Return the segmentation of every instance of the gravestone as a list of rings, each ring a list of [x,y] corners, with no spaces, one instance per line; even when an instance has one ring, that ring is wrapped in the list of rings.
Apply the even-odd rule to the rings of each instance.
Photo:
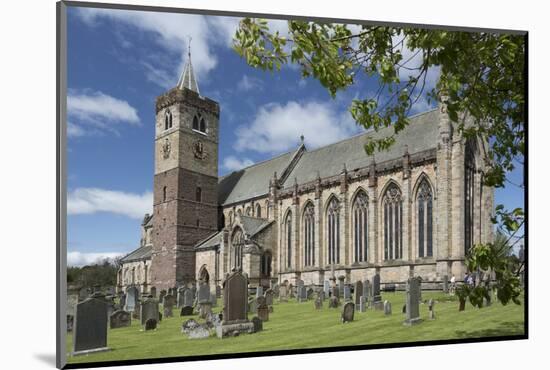
[[[79,302],[83,301],[89,297],[89,292],[88,288],[84,288],[86,287],[79,289],[78,298]]]
[[[124,310],[126,305],[126,297],[127,297],[125,293],[121,293],[119,297],[119,309]]]
[[[215,290],[216,288],[216,296],[217,298],[221,298],[222,296],[222,290],[221,286],[217,285],[216,284]]]
[[[199,285],[198,294],[198,302],[199,304],[206,303],[210,303],[211,296],[210,295],[210,288],[208,284],[201,284]]]
[[[326,297],[329,297],[330,293],[330,282],[328,280],[324,280],[323,287],[323,291]]]
[[[390,302],[386,300],[384,302],[384,314],[387,315],[391,315],[392,313],[392,309],[391,302]]]
[[[222,324],[216,328],[217,336],[223,338],[236,333],[252,333],[254,329],[254,325],[248,320],[247,313],[248,291],[248,282],[244,275],[239,271],[235,271],[228,276],[224,283],[224,290],[223,295],[224,303]]]
[[[421,322],[419,314],[419,304],[420,286],[420,282],[419,278],[414,277],[408,279],[407,283],[406,292],[406,319],[404,323],[406,325],[413,325]]]
[[[304,281],[300,279],[297,279],[296,282],[296,286],[299,287],[303,287],[304,285]]]
[[[178,289],[176,303],[177,308],[180,308],[184,306],[184,300],[185,290],[188,289],[183,287]]]
[[[339,306],[339,299],[337,295],[333,296],[330,297],[329,302],[329,308],[338,308]]]
[[[366,312],[367,305],[366,298],[363,296],[361,296],[360,299],[359,308],[359,312]]]
[[[418,299],[421,304],[423,302],[422,297],[422,279],[419,275],[417,278],[418,282]]]
[[[340,298],[343,294],[344,292],[344,288],[345,282],[344,284],[345,278],[346,277],[342,275],[338,277],[338,293],[340,294]]]
[[[326,295],[325,297],[325,292],[322,290],[318,292],[317,296],[321,301],[321,303],[323,303],[325,299]]]
[[[169,294],[165,295],[163,300],[162,302],[164,306],[174,306],[175,304],[175,296],[171,295],[172,294]]]
[[[369,280],[365,280],[363,284],[363,295],[365,298],[367,302],[367,304],[372,301],[371,296],[372,298],[372,288],[371,284]]]
[[[301,285],[303,286],[297,286],[297,300],[298,302],[302,302],[307,301],[307,292],[305,286]]]
[[[250,297],[248,301],[248,312],[251,313],[255,314],[257,311],[257,302],[256,298],[252,297]]]
[[[163,302],[164,296],[167,295],[167,291],[163,289],[163,290],[160,291],[159,300],[159,302]]]
[[[77,355],[100,351],[108,350],[107,345],[107,303],[101,299],[89,298],[76,305],[73,332],[73,354]]]
[[[193,307],[191,306],[184,306],[181,308],[180,315],[181,316],[192,316],[193,314]]]
[[[344,288],[344,292],[343,297],[345,302],[350,301],[351,301],[351,290],[349,285],[345,285]]]
[[[199,317],[204,319],[210,314],[212,314],[212,304],[209,302],[204,302],[199,304]]]
[[[309,300],[313,298],[314,291],[315,290],[311,287],[307,289],[306,294],[306,299]]]
[[[139,300],[134,308],[134,311],[132,313],[132,318],[137,319],[139,320],[141,316],[141,305]]]
[[[290,298],[290,299],[295,297],[294,292],[294,288],[292,284],[289,284],[288,287],[288,298]]]
[[[259,317],[255,316],[254,318],[253,316],[252,322],[254,326],[254,332],[258,332],[263,330],[263,322]]]
[[[342,310],[341,317],[342,323],[350,322],[353,321],[354,317],[355,305],[353,302],[349,302],[345,303]]]
[[[332,289],[331,296],[334,297],[339,297],[339,288],[336,286],[332,287]]]
[[[377,272],[373,278],[372,291],[371,295],[372,297],[372,302],[374,303],[379,302],[381,301],[380,288],[380,276]]]
[[[183,306],[193,306],[194,304],[194,298],[193,291],[190,289],[186,289],[184,293],[184,297]]]
[[[217,307],[217,298],[215,292],[211,292],[210,297],[210,301],[212,305],[212,307]]]
[[[264,322],[267,322],[269,319],[269,308],[265,303],[258,304],[257,310],[257,314],[260,319]]]
[[[128,287],[126,294],[125,307],[125,311],[132,312],[135,310],[138,305],[139,290],[135,287],[130,287],[129,289]]]
[[[434,320],[435,319],[435,315],[434,308],[435,303],[433,299],[430,299],[428,303],[429,316],[428,314],[428,316],[430,320]]]
[[[163,306],[164,317],[173,317],[173,306],[171,305],[167,306],[166,304],[165,306]]]
[[[288,289],[286,285],[281,285],[279,289],[279,301],[282,302],[287,302],[288,300]]]
[[[150,293],[153,298],[156,298],[157,294],[157,288],[153,286],[153,287],[150,288]]]
[[[182,333],[188,333],[192,330],[196,328],[201,325],[194,319],[189,319],[182,324],[182,330],[181,328]]]
[[[155,329],[157,324],[159,320],[159,303],[156,299],[152,298],[146,298],[141,304],[141,313],[140,322],[142,326],[146,324],[149,319],[153,319],[155,322]]]
[[[314,304],[314,306],[316,310],[318,310],[322,309],[323,305],[323,302],[320,296],[319,296],[315,299]]]
[[[259,297],[263,295],[263,288],[262,286],[258,286],[257,288],[256,286],[256,297]]]
[[[157,320],[153,318],[148,318],[145,323],[144,328],[145,331],[154,330],[156,329],[158,321]]]
[[[131,326],[131,313],[123,310],[117,310],[111,315],[110,316],[110,328],[113,329]]]
[[[274,295],[274,291],[271,289],[267,289],[264,295],[265,297],[266,303],[268,306],[272,306],[273,305]]]
[[[359,309],[360,302],[360,298],[363,294],[363,283],[360,281],[356,281],[354,288],[354,301],[356,305],[356,309]]]

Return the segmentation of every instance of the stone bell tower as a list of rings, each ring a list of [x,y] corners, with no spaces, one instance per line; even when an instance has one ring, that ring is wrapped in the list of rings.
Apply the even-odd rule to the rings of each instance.
[[[218,172],[219,103],[200,95],[189,52],[187,62],[176,87],[157,97],[156,103],[155,152],[153,223],[151,272],[152,286],[156,286],[159,290],[186,284],[195,280],[195,259],[194,244],[217,231],[218,196],[217,192]]]

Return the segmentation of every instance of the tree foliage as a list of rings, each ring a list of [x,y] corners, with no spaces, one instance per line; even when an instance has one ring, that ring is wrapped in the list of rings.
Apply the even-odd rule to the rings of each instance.
[[[245,18],[240,23],[234,37],[234,49],[250,66],[270,71],[280,70],[285,63],[298,64],[303,78],[311,77],[319,81],[332,97],[355,83],[360,76],[374,81],[379,85],[375,93],[354,99],[350,102],[349,111],[357,123],[367,129],[379,130],[386,127],[393,127],[393,134],[382,138],[370,139],[364,148],[368,154],[389,148],[395,142],[395,136],[409,124],[408,117],[415,103],[424,98],[440,102],[457,129],[457,133],[467,139],[475,139],[483,143],[484,185],[503,188],[507,181],[507,174],[523,162],[525,149],[525,35],[491,32],[469,32],[390,27],[366,25],[351,27],[341,24],[288,20],[288,35],[270,31],[268,20]],[[466,260],[470,271],[491,270],[496,274],[499,300],[505,304],[510,300],[519,304],[517,276],[507,263],[509,256],[503,258],[501,240],[497,238],[493,244],[475,246]],[[515,235],[523,224],[524,215],[521,208],[510,211],[499,205],[493,220],[504,234]],[[465,287],[463,291],[474,305],[479,305],[488,291]],[[435,86],[427,86],[428,75],[436,71],[440,74]]]
[[[108,259],[105,259],[95,264],[80,267],[72,266],[67,268],[67,282],[70,284],[75,284],[84,287],[93,287],[98,285],[102,287],[112,286],[116,286],[116,276],[119,262],[116,260],[112,261]]]

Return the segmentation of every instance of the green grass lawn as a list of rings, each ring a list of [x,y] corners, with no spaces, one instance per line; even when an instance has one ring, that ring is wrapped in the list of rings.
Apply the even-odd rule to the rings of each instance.
[[[68,363],[93,362],[202,355],[262,351],[329,347],[385,343],[413,342],[418,341],[485,337],[489,336],[518,335],[524,334],[524,307],[513,304],[503,306],[499,303],[479,309],[467,304],[465,312],[458,312],[458,301],[449,301],[447,296],[437,292],[423,292],[423,299],[433,298],[439,301],[435,306],[436,320],[428,320],[428,304],[421,304],[421,318],[425,320],[417,325],[409,327],[402,324],[405,317],[401,312],[405,297],[403,292],[383,294],[383,300],[388,300],[392,303],[393,315],[385,316],[382,311],[369,310],[365,313],[356,312],[354,322],[342,324],[340,320],[341,309],[329,309],[327,300],[322,310],[315,311],[313,301],[298,303],[294,301],[286,303],[274,303],[274,313],[270,314],[269,321],[264,323],[264,330],[258,333],[238,336],[233,338],[220,339],[212,335],[209,339],[189,340],[186,334],[181,333],[181,324],[190,317],[176,317],[163,319],[156,331],[140,332],[139,320],[132,320],[132,327],[108,330],[108,345],[112,351],[80,356],[68,356]],[[72,336],[68,333],[67,353],[71,353],[72,343]],[[216,307],[214,311],[220,311],[222,307]]]

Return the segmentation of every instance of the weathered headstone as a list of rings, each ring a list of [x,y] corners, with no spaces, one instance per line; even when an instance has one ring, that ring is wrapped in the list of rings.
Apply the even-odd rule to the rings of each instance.
[[[118,304],[119,309],[124,310],[126,306],[126,299],[127,295],[124,293],[123,293],[119,295],[119,306]]]
[[[263,288],[262,286],[258,286],[257,288],[256,286],[256,297],[259,297],[263,295]]]
[[[288,300],[288,289],[286,285],[281,285],[279,289],[279,301],[282,302],[287,302]]]
[[[294,292],[294,288],[292,284],[289,284],[288,287],[288,298],[290,298],[290,299],[295,297]]]
[[[430,299],[428,303],[429,315],[430,316],[428,316],[430,320],[434,320],[435,319],[435,315],[434,308],[435,303],[433,299]]]
[[[340,295],[341,298],[344,292],[345,278],[346,277],[342,275],[338,277],[338,291]]]
[[[123,310],[118,310],[116,311],[110,315],[110,328],[113,329],[131,326],[131,313]]]
[[[341,317],[342,323],[350,322],[353,321],[354,317],[355,305],[353,302],[349,302],[345,303],[342,310]]]
[[[372,291],[373,303],[375,303],[381,301],[380,288],[380,276],[377,272],[377,274],[375,274],[373,278]]]
[[[345,302],[350,301],[351,301],[351,290],[349,285],[345,285],[344,288],[344,297],[343,297]]]
[[[339,299],[337,295],[334,295],[330,297],[329,302],[329,308],[338,308],[339,306]]]
[[[255,314],[257,311],[257,302],[256,298],[252,297],[250,297],[248,301],[248,312],[251,313]]]
[[[141,304],[141,315],[140,319],[141,325],[145,325],[149,319],[153,319],[155,322],[155,327],[152,329],[156,328],[156,324],[159,320],[159,303],[156,299],[152,298],[146,298]]]
[[[302,302],[307,301],[307,292],[305,286],[301,285],[303,286],[297,286],[297,300],[298,302]]]
[[[171,295],[172,294],[168,294],[166,295],[165,295],[162,302],[164,306],[174,306],[175,304],[175,296]]]
[[[199,304],[199,317],[204,319],[210,314],[212,314],[212,304],[209,302],[204,302]]]
[[[76,305],[73,332],[73,354],[76,355],[99,351],[107,350],[107,303],[101,299],[89,298]]]
[[[89,297],[89,292],[88,288],[84,287],[80,289],[78,295],[79,302],[83,301]]]
[[[267,289],[264,295],[265,297],[266,303],[268,306],[272,306],[273,305],[274,297],[274,291],[271,289]]]
[[[181,328],[182,333],[189,333],[189,331],[201,325],[194,319],[189,319],[182,324],[182,330]]]
[[[215,292],[211,292],[210,301],[212,305],[212,307],[217,307],[217,299],[216,294]]]
[[[155,297],[156,299],[157,293],[157,288],[154,286],[150,288],[150,293],[154,299]]]
[[[186,289],[184,293],[183,307],[184,306],[193,306],[194,304],[194,295],[192,290],[190,289]]]
[[[208,328],[203,325],[200,325],[195,328],[191,329],[188,334],[188,338],[191,339],[205,339],[209,337],[210,335]]]
[[[334,297],[339,297],[339,288],[337,286],[333,286],[332,289],[331,296]]]
[[[360,298],[363,294],[363,283],[360,281],[356,281],[355,285],[354,286],[354,301],[356,305],[356,309],[359,309],[360,302]]]
[[[178,289],[176,303],[177,308],[180,308],[184,306],[184,298],[185,290],[188,288],[182,287],[181,287]]]
[[[160,291],[159,298],[159,302],[163,302],[164,296],[167,295],[167,291],[164,289]]]
[[[202,304],[203,303],[210,303],[211,296],[210,295],[210,288],[208,284],[201,284],[199,285],[198,294],[198,303]]]
[[[414,277],[408,279],[407,285],[406,298],[406,319],[404,323],[406,325],[412,325],[421,322],[419,311],[420,282],[419,278]]]
[[[125,311],[132,312],[133,312],[138,304],[139,290],[135,287],[129,287],[127,290],[126,294],[125,307]]]
[[[392,309],[391,302],[390,302],[386,300],[384,302],[384,314],[387,315],[391,315],[392,313]]]
[[[141,305],[139,300],[134,308],[134,311],[132,313],[132,318],[137,319],[139,320],[141,317]]]
[[[324,290],[322,290],[318,292],[317,296],[321,301],[323,303],[325,299],[325,294]]]
[[[306,299],[309,300],[313,298],[314,291],[315,290],[311,287],[307,289],[306,294]]]
[[[254,325],[247,318],[248,285],[246,277],[240,271],[236,271],[228,276],[224,283],[224,290],[223,295],[224,303],[222,324],[216,328],[217,334],[220,339],[236,333],[246,332],[247,333],[252,333],[254,329]]]
[[[323,286],[323,290],[325,295],[325,297],[329,297],[330,293],[330,282],[328,280],[324,280]]]
[[[254,332],[258,332],[263,330],[263,321],[258,317],[256,316],[251,320],[254,326]]]
[[[360,299],[359,308],[359,312],[366,312],[367,306],[366,298],[363,296],[361,296]]]
[[[265,322],[267,322],[269,319],[269,308],[265,303],[259,304],[258,305],[257,310],[257,314],[260,319]]]

